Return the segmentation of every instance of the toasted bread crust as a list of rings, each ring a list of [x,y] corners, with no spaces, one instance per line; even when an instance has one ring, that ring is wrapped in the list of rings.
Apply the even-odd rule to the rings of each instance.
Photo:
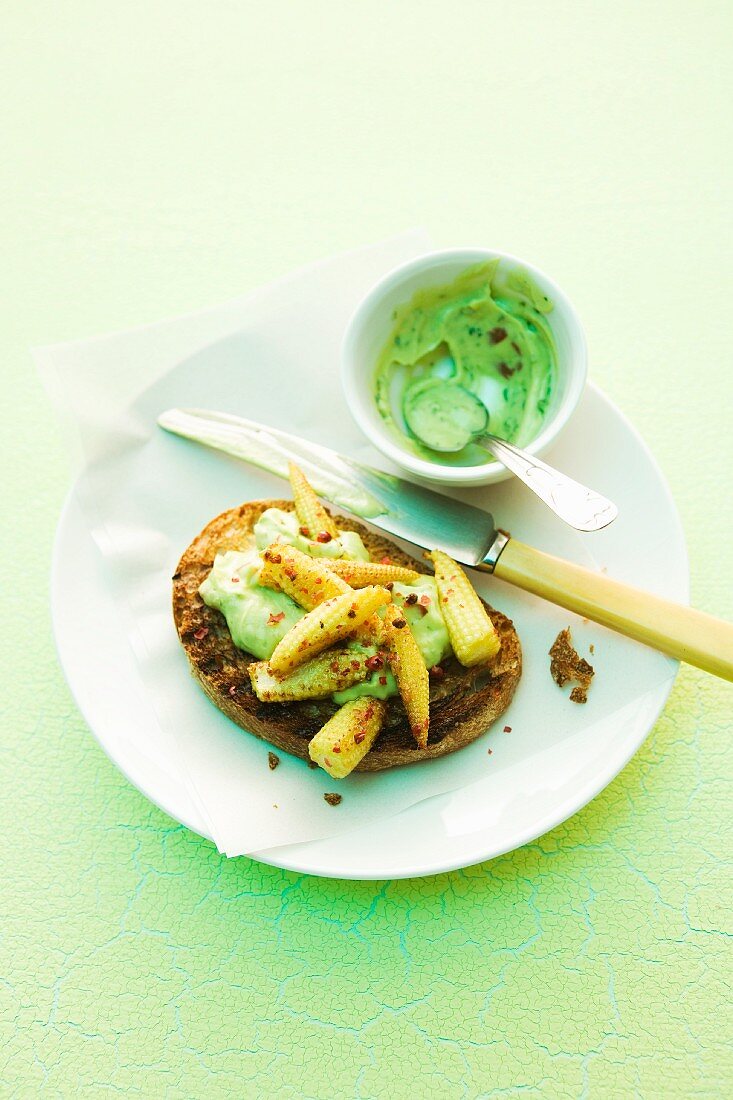
[[[183,554],[173,578],[173,612],[177,630],[195,677],[214,704],[241,728],[295,756],[308,760],[308,742],[338,708],[327,699],[284,704],[261,703],[253,693],[247,669],[256,658],[234,646],[223,615],[203,602],[197,590],[213,566],[215,554],[228,550],[241,550],[254,543],[253,525],[268,507],[292,511],[292,500],[251,501],[221,514],[205,527]],[[373,747],[356,770],[374,771],[445,755],[476,740],[504,711],[510,702],[522,672],[521,646],[511,621],[502,614],[486,605],[502,644],[498,657],[489,665],[466,669],[453,658],[444,663],[444,678],[431,682],[430,730],[427,748],[419,750],[412,737],[400,697],[389,699],[386,723]],[[387,539],[348,517],[336,516],[339,528],[359,533],[374,560],[389,556],[395,562],[426,572],[426,568]]]

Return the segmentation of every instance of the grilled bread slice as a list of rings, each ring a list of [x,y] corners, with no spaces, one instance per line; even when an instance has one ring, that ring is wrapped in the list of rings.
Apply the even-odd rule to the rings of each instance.
[[[308,743],[338,708],[328,699],[279,704],[262,703],[253,693],[247,668],[256,658],[234,646],[223,614],[205,605],[197,590],[212,568],[216,553],[254,546],[253,527],[267,507],[293,511],[292,500],[251,501],[221,514],[210,522],[184,552],[173,578],[173,611],[177,630],[195,677],[214,704],[240,727],[284,751],[308,761]],[[443,676],[430,682],[430,727],[428,745],[418,750],[400,696],[388,700],[385,723],[374,745],[358,766],[358,770],[373,771],[443,756],[468,744],[482,734],[508,707],[522,672],[521,644],[511,621],[500,612],[486,606],[501,641],[501,650],[494,662],[466,669],[453,657],[442,664]],[[393,562],[424,572],[428,569],[385,538],[348,517],[335,516],[339,529],[357,531],[375,562],[388,556]]]

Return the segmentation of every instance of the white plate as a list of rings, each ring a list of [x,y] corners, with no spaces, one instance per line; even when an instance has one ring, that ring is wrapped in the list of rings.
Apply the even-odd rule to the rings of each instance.
[[[645,665],[654,670],[649,688],[629,699],[629,684],[616,666],[603,668],[603,629],[576,621],[573,628],[582,649],[595,640],[597,675],[586,712],[560,698],[547,669],[547,657],[535,641],[557,626],[557,610],[492,580],[492,601],[513,615],[525,644],[521,729],[491,734],[492,770],[483,780],[463,790],[430,798],[375,826],[323,840],[271,849],[254,857],[272,865],[327,877],[379,879],[427,875],[469,865],[505,853],[538,837],[582,808],[616,776],[646,738],[667,699],[677,666],[639,645],[634,651],[634,683],[643,684]],[[119,627],[103,567],[72,489],[58,527],[52,571],[52,618],[63,670],[82,714],[109,757],[138,789],[172,817],[203,836],[207,832],[176,763],[176,746],[158,723],[124,633]],[[688,568],[681,525],[664,479],[643,442],[623,416],[596,388],[590,387],[574,417],[548,459],[612,497],[622,510],[618,521],[605,531],[585,538],[584,545],[611,575],[682,603],[688,600]],[[485,490],[486,505],[520,537],[529,529],[536,543],[553,549],[559,537],[558,520],[535,509],[523,487],[508,482]],[[547,527],[548,544],[537,529],[537,515]]]

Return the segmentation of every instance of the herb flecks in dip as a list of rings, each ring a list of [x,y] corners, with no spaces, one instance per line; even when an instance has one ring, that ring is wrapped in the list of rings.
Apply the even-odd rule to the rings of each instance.
[[[444,464],[473,465],[488,462],[487,452],[471,443],[453,455],[429,449],[410,430],[409,423],[430,414],[425,392],[433,378],[456,384],[440,387],[441,402],[436,411],[442,432],[452,416],[451,395],[455,396],[456,416],[461,417],[461,386],[482,401],[490,412],[486,431],[523,446],[539,435],[556,383],[556,347],[547,316],[554,307],[525,271],[515,269],[504,273],[497,259],[470,267],[450,284],[422,289],[395,311],[393,330],[380,356],[376,373],[376,400],[380,414],[398,436],[416,454]]]

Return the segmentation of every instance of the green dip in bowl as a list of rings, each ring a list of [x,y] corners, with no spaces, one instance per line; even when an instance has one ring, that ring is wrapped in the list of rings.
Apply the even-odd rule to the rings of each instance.
[[[489,409],[488,432],[524,447],[540,434],[557,379],[557,349],[548,318],[554,305],[526,272],[519,268],[510,271],[500,282],[497,278],[498,258],[470,266],[449,283],[420,289],[394,311],[394,325],[378,359],[374,382],[376,406],[390,432],[417,455],[444,464],[471,465],[487,463],[486,450],[470,444],[452,455],[432,450],[419,440],[409,425],[433,417],[432,431],[449,432],[452,417],[460,422],[464,391],[469,390]],[[448,383],[435,388],[441,401],[433,407],[425,398],[434,379]]]

